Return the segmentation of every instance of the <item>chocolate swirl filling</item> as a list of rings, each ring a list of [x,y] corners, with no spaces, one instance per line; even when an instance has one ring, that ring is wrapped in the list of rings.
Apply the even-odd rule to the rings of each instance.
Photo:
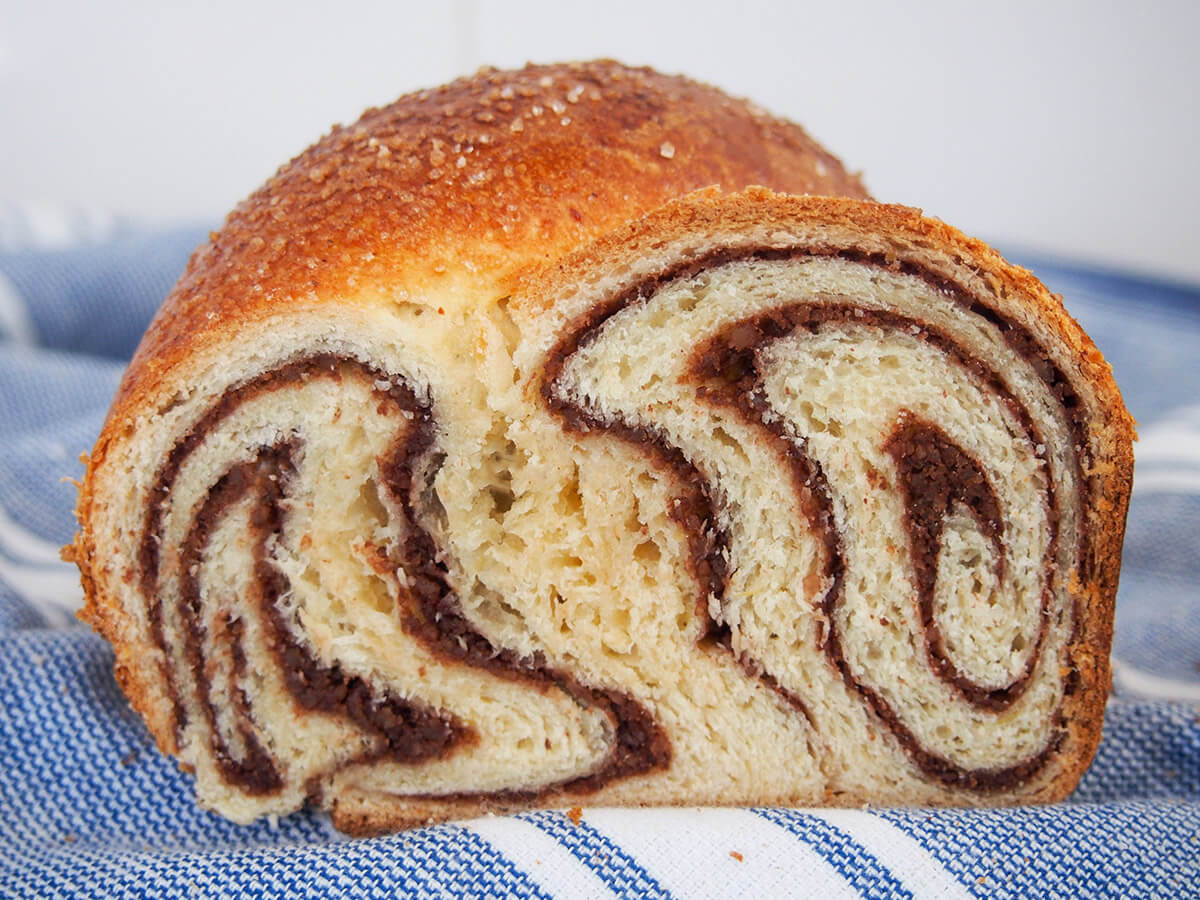
[[[473,666],[547,690],[557,687],[581,705],[602,709],[613,726],[612,748],[595,771],[534,791],[498,791],[492,797],[527,797],[553,790],[591,791],[615,779],[667,766],[671,743],[647,709],[623,692],[593,689],[549,666],[540,653],[528,658],[492,644],[464,615],[431,532],[422,523],[418,505],[427,480],[413,474],[435,462],[436,429],[431,407],[400,379],[349,357],[321,354],[290,362],[228,390],[173,448],[155,481],[139,551],[140,587],[146,600],[152,636],[164,654],[164,679],[174,708],[177,740],[187,726],[187,707],[181,700],[165,636],[159,587],[162,532],[176,478],[188,457],[220,423],[248,399],[318,378],[358,377],[373,385],[380,414],[399,414],[408,425],[378,466],[394,510],[404,519],[403,539],[379,562],[394,577],[403,569],[401,626],[442,660]],[[253,497],[249,537],[254,553],[253,582],[265,632],[288,691],[301,708],[342,715],[375,739],[376,749],[341,766],[384,758],[409,763],[441,758],[479,740],[476,731],[453,715],[380,690],[363,678],[318,660],[289,623],[278,601],[287,590],[287,579],[271,559],[271,545],[285,530],[285,502],[289,485],[296,476],[295,455],[302,441],[294,437],[259,449],[254,459],[233,465],[210,490],[192,519],[181,551],[178,608],[184,652],[192,672],[195,704],[202,710],[213,756],[223,779],[252,793],[270,793],[282,787],[282,774],[256,733],[249,704],[239,683],[232,691],[239,755],[218,726],[205,653],[199,566],[217,522],[231,506],[248,496]],[[241,678],[245,659],[240,626],[226,629],[235,676]]]
[[[595,410],[569,399],[559,382],[568,359],[599,336],[606,322],[626,308],[644,303],[668,285],[737,261],[792,261],[830,256],[919,278],[964,310],[997,325],[1010,347],[1031,365],[1061,406],[1073,442],[1083,453],[1089,442],[1079,400],[1067,379],[1032,335],[955,284],[910,262],[887,259],[853,250],[819,248],[719,250],[647,278],[595,307],[550,351],[541,382],[542,402],[574,433],[605,432],[642,449],[656,464],[674,469],[680,486],[680,504],[692,510],[686,523],[693,571],[701,573],[699,608],[707,610],[707,597],[723,598],[729,566],[730,538],[720,526],[713,490],[703,475],[660,431]],[[796,302],[727,326],[694,354],[691,371],[699,400],[733,410],[746,422],[766,433],[789,469],[800,513],[824,543],[824,577],[830,585],[820,604],[828,622],[836,623],[845,574],[844,552],[827,481],[819,464],[766,403],[755,352],[792,332],[845,321],[919,334],[984,383],[1014,414],[1031,446],[1042,443],[1036,427],[999,375],[968,354],[945,333],[901,315],[839,303]],[[902,478],[907,492],[906,521],[918,576],[919,602],[927,652],[933,671],[973,705],[996,711],[1009,707],[1028,687],[1046,638],[1059,511],[1052,478],[1047,480],[1045,502],[1051,537],[1042,563],[1046,576],[1035,642],[1018,677],[1001,689],[973,684],[950,660],[933,614],[933,596],[941,523],[950,501],[963,500],[987,532],[993,522],[999,528],[998,503],[978,464],[947,440],[937,443],[939,496],[918,498],[915,477]],[[837,625],[816,639],[850,691],[861,696],[924,774],[950,786],[985,791],[1006,789],[1032,777],[1046,764],[1065,738],[1060,711],[1054,714],[1054,732],[1040,751],[1016,765],[997,769],[966,769],[924,748],[882,695],[854,676],[843,650]],[[892,454],[911,458],[917,445],[927,445],[932,426],[925,422],[914,430],[900,426],[889,441]],[[1088,490],[1078,453],[1072,461],[1083,498]],[[1079,565],[1086,565],[1086,533],[1080,533]],[[812,721],[801,698],[784,691],[789,700]],[[728,630],[714,622],[708,630],[728,641]],[[748,672],[762,672],[756,660],[741,659]],[[761,677],[771,689],[782,690],[765,672]]]
[[[770,411],[757,367],[756,350],[797,330],[815,330],[824,324],[846,321],[911,333],[916,325],[926,340],[983,375],[994,390],[1002,390],[998,378],[966,355],[946,334],[902,316],[844,305],[799,303],[780,307],[730,326],[695,354],[693,368],[701,400],[736,410],[743,419],[768,433],[779,455],[787,461],[803,514],[824,543],[825,577],[832,582],[820,604],[830,628],[816,637],[849,689],[864,698],[925,774],[953,786],[984,790],[1003,790],[1031,776],[1045,763],[1062,737],[1057,734],[1033,757],[1013,767],[971,771],[925,749],[880,692],[856,678],[846,658],[837,613],[842,600],[845,572],[845,548],[834,517],[832,495],[821,465],[807,453],[805,440],[795,438],[781,419]],[[1046,637],[1050,587],[1043,591],[1034,646],[1016,680],[1003,688],[989,690],[974,684],[959,672],[947,655],[932,611],[940,526],[952,500],[961,496],[982,520],[999,527],[999,504],[978,463],[948,440],[927,442],[936,426],[908,418],[900,423],[888,440],[889,452],[901,458],[901,482],[906,493],[906,517],[917,574],[919,604],[927,654],[934,672],[953,686],[969,703],[996,711],[1006,708],[1027,689]],[[1037,433],[1025,414],[1023,427],[1031,447],[1038,443]],[[1056,545],[1051,538],[1043,566],[1049,574]],[[1006,391],[999,394],[1015,412],[1021,409]],[[1047,485],[1047,511],[1054,508],[1053,489]]]
[[[218,725],[204,650],[205,634],[199,574],[203,553],[209,542],[211,529],[223,512],[249,494],[259,495],[262,491],[263,467],[258,459],[232,467],[214,486],[205,500],[184,541],[180,554],[180,583],[178,612],[184,627],[184,648],[192,671],[196,702],[202,711],[211,739],[211,750],[224,779],[256,794],[274,793],[282,787],[282,779],[273,759],[260,741],[241,680],[246,668],[241,621],[227,613],[221,617],[233,666],[232,697],[242,752],[236,756]],[[256,552],[261,541],[257,536],[254,542]],[[176,710],[183,707],[176,698]]]
[[[933,610],[943,527],[955,504],[959,504],[970,513],[993,547],[997,580],[1002,579],[1007,562],[1002,538],[1004,527],[999,500],[982,466],[935,424],[920,420],[905,410],[884,447],[897,465],[905,501],[905,516],[918,592],[918,603],[929,661],[940,678],[954,685],[969,703],[998,711],[1007,708],[1026,690],[1046,636],[1050,594],[1049,586],[1043,591],[1036,642],[1020,676],[1005,688],[980,688],[961,673],[948,655],[943,636]],[[1052,530],[1043,568],[1049,577],[1055,546],[1056,530]],[[1047,483],[1047,509],[1053,509],[1053,487]],[[1036,431],[1026,430],[1026,437],[1031,443],[1037,439]]]

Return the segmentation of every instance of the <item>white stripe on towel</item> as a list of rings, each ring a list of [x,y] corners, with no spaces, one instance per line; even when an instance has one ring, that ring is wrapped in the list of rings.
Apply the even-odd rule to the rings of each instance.
[[[54,627],[71,623],[75,612],[82,605],[83,595],[78,572],[75,567],[61,560],[59,546],[30,532],[14,520],[0,506],[0,578],[23,599],[39,610]]]
[[[1200,407],[1189,406],[1173,409],[1169,417],[1146,428],[1142,431],[1134,448],[1136,461],[1141,464],[1153,461],[1183,461],[1200,463]]]
[[[34,534],[11,518],[4,508],[0,505],[0,551],[11,557],[20,557],[24,562],[46,564],[61,564],[61,546]]]
[[[1136,495],[1163,493],[1195,495],[1200,494],[1200,467],[1191,470],[1183,469],[1160,471],[1139,469],[1135,472],[1133,491]]]
[[[680,898],[713,898],[735,896],[768,897],[818,897],[822,900],[860,897],[831,864],[790,833],[748,810],[737,809],[651,809],[638,811],[584,808],[583,821],[605,834],[638,861],[664,888]]]
[[[0,335],[16,344],[24,346],[33,346],[37,344],[37,335],[32,319],[24,302],[12,282],[4,273],[0,271]]]
[[[1112,661],[1114,682],[1118,694],[1127,692],[1145,698],[1177,702],[1187,702],[1200,703],[1200,683],[1166,678],[1139,669],[1122,660],[1113,657]]]
[[[78,571],[64,564],[54,568],[43,568],[24,566],[0,556],[0,580],[46,617],[50,626],[61,627],[71,623],[77,610],[83,605],[83,595]]]
[[[589,898],[611,896],[612,892],[603,881],[551,835],[526,821],[511,817],[487,817],[457,824],[479,834],[552,896]]]
[[[971,895],[962,884],[913,837],[886,820],[865,811],[853,809],[820,809],[807,812],[846,832],[874,856],[918,898],[967,898]]]

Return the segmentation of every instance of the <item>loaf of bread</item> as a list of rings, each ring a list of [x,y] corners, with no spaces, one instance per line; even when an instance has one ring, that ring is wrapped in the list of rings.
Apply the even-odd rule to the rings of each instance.
[[[315,804],[351,834],[532,806],[683,804],[992,804],[1054,801],[1072,791],[1098,744],[1109,679],[1108,652],[1132,462],[1132,424],[1103,359],[1053,294],[983,245],[911,209],[871,203],[856,179],[797,127],[699,84],[607,62],[487,73],[405,98],[332,133],[282,169],[197,252],[134,357],[86,470],[74,547],[88,601],[81,615],[114,644],[118,681],[162,748],[194,774],[199,802],[241,823]]]

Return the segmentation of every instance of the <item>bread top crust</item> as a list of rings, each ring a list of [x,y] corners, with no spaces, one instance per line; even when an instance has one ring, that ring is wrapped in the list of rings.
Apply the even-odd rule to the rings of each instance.
[[[729,192],[757,184],[785,192],[868,197],[862,183],[799,127],[709,86],[608,60],[503,71],[487,70],[368,111],[352,126],[339,126],[285,166],[230,214],[221,230],[198,250],[146,333],[121,385],[109,422],[194,347],[237,322],[299,304],[336,301],[342,296],[372,294],[416,300],[431,293],[459,295],[467,306],[496,301],[525,275],[610,229],[693,190],[715,185]]]

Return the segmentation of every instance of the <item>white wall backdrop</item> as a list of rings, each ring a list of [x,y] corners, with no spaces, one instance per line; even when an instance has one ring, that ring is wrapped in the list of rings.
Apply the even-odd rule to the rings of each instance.
[[[702,0],[676,4],[608,0],[602,4],[469,0],[439,4],[230,0],[183,4],[144,0],[106,3],[0,0],[0,207],[100,209],[155,221],[212,221],[336,121],[350,121],[366,106],[490,65],[608,56],[708,80],[796,120],[864,176],[877,197],[916,206],[1005,247],[1040,250],[1200,283],[1200,99],[1200,2],[955,2],[737,3]]]

